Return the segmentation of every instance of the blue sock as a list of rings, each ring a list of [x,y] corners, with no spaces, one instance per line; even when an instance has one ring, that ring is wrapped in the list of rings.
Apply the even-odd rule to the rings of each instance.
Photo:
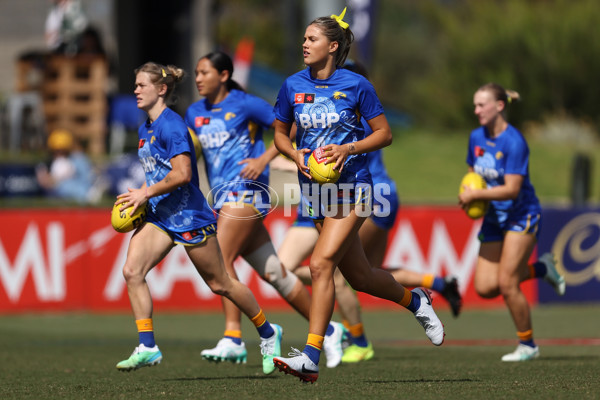
[[[307,355],[311,361],[317,365],[318,365],[320,359],[321,351],[312,346],[308,345],[305,345],[305,347],[303,351],[303,353]]]
[[[352,342],[352,344],[356,345],[359,347],[367,347],[368,345],[368,340],[367,340],[365,335],[363,334],[357,337],[351,336]]]
[[[437,292],[442,292],[445,288],[446,284],[444,279],[436,276],[434,279],[431,290],[432,289],[435,290]]]
[[[334,328],[332,324],[330,323],[329,323],[326,331],[325,336],[329,336],[334,332]]]
[[[265,321],[260,327],[257,327],[257,330],[261,338],[269,338],[273,336],[275,332],[273,328],[270,323],[266,320]]]
[[[153,331],[146,331],[144,332],[139,332],[139,343],[144,345],[146,347],[151,348],[155,346],[155,340]]]
[[[238,345],[241,345],[242,341],[242,338],[238,337],[235,337],[226,335],[223,337],[228,338]]]
[[[539,262],[534,263],[533,266],[535,273],[535,277],[537,278],[544,277],[547,273],[547,268],[545,264],[541,262],[537,261]]]
[[[522,341],[521,339],[520,344],[521,344],[534,348],[536,347],[535,343],[533,339],[529,339],[531,340]]]
[[[415,312],[418,310],[421,304],[421,299],[419,295],[417,293],[413,292],[412,291],[412,296],[410,304],[407,307],[410,311],[414,313]]]

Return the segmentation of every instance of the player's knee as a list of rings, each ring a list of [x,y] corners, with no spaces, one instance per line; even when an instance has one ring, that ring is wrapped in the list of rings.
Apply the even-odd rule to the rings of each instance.
[[[310,263],[310,267],[311,277],[313,282],[325,277],[328,278],[332,276],[334,267],[330,261],[323,258],[320,258],[312,256]]]
[[[215,280],[207,280],[209,281],[205,281],[205,282],[211,291],[216,295],[228,297],[229,293],[229,292],[224,284]]]
[[[291,271],[286,271],[282,265],[277,266],[273,265],[266,268],[264,279],[266,280],[285,298],[291,293],[295,286],[298,279]]]
[[[144,275],[141,269],[139,268],[132,267],[132,266],[126,263],[124,266],[122,271],[125,281],[130,284],[131,283],[135,283],[142,282],[144,279]]]
[[[285,298],[292,292],[298,279],[292,272],[286,270],[279,260],[271,243],[268,242],[253,252],[245,257],[246,261],[253,267],[264,280],[268,282]]]
[[[501,277],[499,280],[499,285],[498,283],[500,295],[501,293],[503,297],[510,297],[517,293],[520,290],[518,284],[516,284],[513,280],[508,277],[504,278]]]
[[[475,281],[474,286],[476,292],[480,297],[484,298],[489,299],[497,297],[500,293],[497,285],[484,284],[484,283],[479,282]]]

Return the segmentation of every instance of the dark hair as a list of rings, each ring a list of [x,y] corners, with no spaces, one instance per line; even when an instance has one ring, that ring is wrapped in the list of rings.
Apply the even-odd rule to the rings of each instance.
[[[491,93],[496,101],[504,101],[505,107],[513,101],[520,101],[520,94],[513,90],[509,90],[505,89],[500,85],[496,83],[488,83],[481,86],[477,91],[487,91]]]
[[[347,60],[343,66],[344,69],[347,69],[351,71],[361,75],[367,79],[368,79],[368,74],[366,68],[361,64],[352,60]]]
[[[230,91],[234,89],[245,91],[239,83],[232,79],[234,68],[232,60],[229,55],[223,52],[219,51],[215,51],[207,54],[200,58],[200,60],[207,59],[216,70],[220,73],[226,71],[230,74],[226,83],[227,90]]]
[[[335,54],[335,61],[337,66],[343,66],[349,53],[351,45],[354,40],[354,36],[350,28],[342,28],[336,19],[329,17],[319,17],[311,22],[309,25],[315,25],[320,28],[323,33],[328,39],[331,42],[338,42],[338,48]]]
[[[169,99],[176,85],[182,81],[185,76],[185,72],[184,70],[173,65],[169,65],[165,66],[154,62],[148,62],[134,70],[135,76],[140,72],[147,72],[150,76],[151,83],[156,86],[164,84],[168,87],[165,96],[165,101]]]

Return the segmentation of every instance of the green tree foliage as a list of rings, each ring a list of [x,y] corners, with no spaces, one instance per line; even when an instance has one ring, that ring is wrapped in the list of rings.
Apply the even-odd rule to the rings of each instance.
[[[472,0],[439,2],[431,0],[413,1],[383,1],[379,17],[375,82],[379,82],[378,91],[386,102],[413,115],[417,123],[454,128],[473,126],[472,95],[480,85],[492,81],[520,92],[523,102],[511,109],[511,121],[520,124],[527,120],[539,120],[549,115],[560,113],[579,119],[591,121],[598,127],[600,123],[597,110],[600,99],[599,81],[594,77],[600,69],[600,43],[593,38],[597,23],[600,19],[600,4],[595,0],[570,1],[566,0],[526,1],[520,0],[486,1]]]
[[[595,78],[600,68],[600,42],[595,37],[597,23],[600,19],[600,2],[594,0],[379,0],[379,8],[375,25],[375,50],[370,75],[380,96],[386,105],[411,115],[417,125],[456,130],[466,129],[474,125],[472,98],[474,91],[482,84],[493,81],[521,93],[522,102],[510,108],[510,120],[518,126],[527,121],[541,121],[553,115],[560,115],[592,123],[598,131],[600,119],[597,109],[600,102],[600,80]],[[238,41],[246,35],[256,41],[255,61],[286,74],[293,73],[302,67],[300,46],[305,28],[302,15],[303,3],[292,0],[221,0],[217,14],[218,45],[228,51],[233,52]]]

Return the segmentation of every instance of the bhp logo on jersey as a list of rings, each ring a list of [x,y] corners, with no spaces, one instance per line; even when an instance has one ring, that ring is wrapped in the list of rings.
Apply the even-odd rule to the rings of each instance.
[[[314,103],[315,98],[315,94],[311,93],[298,93],[296,94],[295,95],[295,104]]]
[[[313,128],[330,128],[332,125],[340,120],[340,115],[337,113],[326,113],[298,114],[298,120],[302,128],[306,129]]]
[[[203,148],[219,148],[228,140],[230,136],[229,132],[225,131],[220,131],[222,132],[201,133],[198,137],[201,144]]]

